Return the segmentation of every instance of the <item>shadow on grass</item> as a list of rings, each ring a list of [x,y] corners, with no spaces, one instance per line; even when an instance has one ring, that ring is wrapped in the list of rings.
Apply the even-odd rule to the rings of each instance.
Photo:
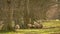
[[[14,31],[4,31],[0,30],[0,33],[5,33],[12,32],[16,32]]]

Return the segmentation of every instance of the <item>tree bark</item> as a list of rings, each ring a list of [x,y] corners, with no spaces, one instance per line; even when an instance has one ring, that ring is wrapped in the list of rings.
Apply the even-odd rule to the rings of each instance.
[[[7,13],[7,17],[5,18],[8,18],[4,21],[4,25],[2,29],[2,30],[7,31],[14,31],[14,28],[12,27],[13,23],[12,25],[13,17],[13,11],[11,9],[11,0],[7,0],[7,5],[8,11],[6,11]],[[5,7],[5,9],[6,9],[6,8]]]
[[[27,28],[27,24],[30,23],[29,11],[29,7],[28,6],[29,0],[25,0],[24,7],[24,24],[25,28]]]

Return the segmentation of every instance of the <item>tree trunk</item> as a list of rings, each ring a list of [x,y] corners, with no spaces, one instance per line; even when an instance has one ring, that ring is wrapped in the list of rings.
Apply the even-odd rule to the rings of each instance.
[[[14,31],[14,28],[12,27],[13,23],[12,25],[13,17],[13,11],[11,9],[11,0],[7,0],[7,7],[5,9],[7,8],[8,10],[7,12],[6,10],[7,15],[6,19],[7,18],[4,22],[4,26],[3,26],[2,30],[7,31]]]
[[[58,17],[59,21],[60,19],[60,0],[58,0],[58,11],[59,12],[58,15],[59,13]]]
[[[27,28],[27,24],[30,23],[29,11],[28,5],[29,1],[30,0],[25,0],[24,9],[24,24],[25,28]]]

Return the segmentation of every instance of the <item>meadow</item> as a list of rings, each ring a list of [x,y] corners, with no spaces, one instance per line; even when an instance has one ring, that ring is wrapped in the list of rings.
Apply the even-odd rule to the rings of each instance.
[[[50,20],[52,21],[48,21],[41,23],[43,24],[43,28],[41,29],[20,29],[15,32],[11,31],[12,32],[8,31],[10,32],[0,32],[0,34],[60,34],[60,20],[55,21],[57,20]]]

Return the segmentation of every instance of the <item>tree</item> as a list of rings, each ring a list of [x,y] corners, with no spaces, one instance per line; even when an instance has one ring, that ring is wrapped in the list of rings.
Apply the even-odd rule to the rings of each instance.
[[[56,0],[58,1],[58,15],[59,13],[58,18],[59,20],[60,18],[60,0]]]
[[[3,30],[7,31],[10,30],[14,31],[14,28],[12,27],[13,23],[12,25],[13,16],[12,18],[13,14],[13,11],[11,9],[11,0],[5,0],[8,2],[4,2],[8,5],[5,6],[6,12],[6,20],[4,21],[4,25],[2,29]]]
[[[54,0],[1,0],[0,4],[1,3],[0,9],[0,13],[1,17],[0,20],[2,20],[6,21],[4,23],[4,27],[1,29],[8,30],[14,30],[11,24],[12,24],[12,21],[16,22],[13,24],[16,24],[14,25],[19,24],[22,28],[20,19],[23,18],[24,24],[23,24],[25,29],[26,27],[27,29],[27,24],[31,23],[32,24],[35,22],[33,21],[41,20],[50,18],[47,16],[50,14],[46,15],[47,14],[49,9],[50,9],[50,7],[56,4],[56,1]],[[49,13],[51,14],[50,11]],[[56,15],[55,13],[54,15]],[[48,17],[49,18],[47,18],[47,17]],[[3,19],[1,19],[1,18],[2,18]]]
[[[29,0],[25,0],[24,5],[24,15],[23,19],[24,17],[24,23],[26,29],[27,27],[27,25],[30,21],[29,13],[29,9],[28,6]]]

